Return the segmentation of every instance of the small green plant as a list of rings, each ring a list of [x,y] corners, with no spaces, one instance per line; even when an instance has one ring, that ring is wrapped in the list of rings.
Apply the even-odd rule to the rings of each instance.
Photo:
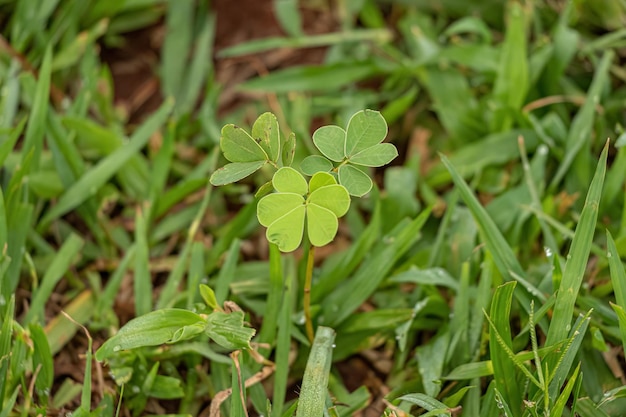
[[[212,174],[210,181],[214,186],[225,185],[243,179],[267,164],[276,169],[271,181],[261,187],[256,194],[260,199],[257,206],[257,217],[260,223],[267,228],[266,235],[268,242],[277,245],[281,252],[291,252],[301,246],[305,229],[310,243],[308,252],[303,304],[307,336],[312,343],[314,336],[310,307],[310,296],[315,247],[327,245],[335,238],[338,228],[338,219],[348,212],[352,196],[362,197],[371,190],[373,183],[369,175],[358,167],[378,167],[388,164],[398,155],[396,147],[389,143],[382,143],[387,134],[387,123],[379,111],[363,110],[354,114],[349,121],[346,129],[333,125],[323,126],[313,133],[313,142],[322,155],[311,155],[304,159],[300,166],[302,173],[291,167],[295,150],[295,137],[292,133],[285,141],[281,140],[278,122],[272,113],[264,113],[253,124],[251,134],[232,124],[224,126],[220,140],[220,146],[225,158],[230,162]],[[308,182],[301,173],[311,177]]]

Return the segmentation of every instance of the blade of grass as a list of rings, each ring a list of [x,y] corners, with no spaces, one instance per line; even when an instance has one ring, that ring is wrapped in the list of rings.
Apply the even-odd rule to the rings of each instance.
[[[2,322],[0,334],[0,397],[1,401],[6,401],[7,388],[10,388],[9,384],[10,380],[8,372],[9,368],[11,349],[11,344],[13,333],[13,323],[15,311],[15,295],[12,294],[6,304],[6,311],[2,317]]]
[[[42,323],[45,321],[43,315],[45,306],[56,285],[72,265],[84,244],[84,240],[75,234],[71,234],[61,247],[51,263],[42,279],[40,287],[34,292],[30,307],[24,318],[24,323],[29,323],[36,320]]]
[[[330,369],[332,361],[332,350],[335,337],[335,333],[333,329],[321,326],[318,327],[304,373],[296,417],[319,417],[324,413]]]
[[[198,34],[196,34],[196,42],[188,72],[186,76],[179,95],[177,110],[179,114],[184,114],[191,111],[197,100],[199,93],[202,92],[202,85],[205,81],[212,68],[213,47],[216,27],[216,20],[215,15],[206,13],[208,15],[202,18],[203,22]]]
[[[281,252],[275,244],[269,243],[269,273],[270,283],[262,325],[259,334],[259,341],[262,343],[268,343],[272,344],[275,339],[281,307],[281,301],[284,297],[283,293],[284,279]]]
[[[276,367],[274,376],[272,417],[276,417],[280,416],[284,405],[288,386],[289,362],[283,358],[288,358],[291,345],[291,330],[293,325],[292,316],[294,309],[294,302],[295,284],[297,277],[297,273],[295,261],[293,257],[289,256],[285,258],[284,269],[286,271],[284,285],[284,291],[282,291],[282,301],[280,304],[280,310],[278,318],[278,328],[276,342],[275,358],[281,358],[276,361]]]
[[[602,59],[595,73],[584,104],[576,115],[573,120],[567,137],[565,154],[550,184],[549,189],[554,190],[568,171],[576,156],[583,146],[589,139],[593,128],[595,109],[599,102],[599,98],[603,88],[606,86],[610,67],[614,54],[612,50],[608,50],[603,54]]]
[[[193,20],[195,4],[194,0],[180,0],[175,2],[168,2],[166,18],[165,23],[167,34],[164,40],[161,52],[162,54],[161,83],[164,96],[171,96],[180,99],[181,87],[185,79],[187,63],[190,52],[193,35]]]
[[[34,171],[39,167],[43,145],[43,141],[45,130],[45,121],[49,105],[50,83],[52,56],[52,48],[47,46],[42,65],[39,71],[39,76],[32,107],[25,133],[24,142],[22,149],[22,156],[24,157],[33,151],[33,159],[31,167]]]
[[[512,352],[512,345],[510,321],[510,315],[513,293],[516,286],[516,282],[509,282],[500,286],[495,290],[488,319],[491,327],[489,342],[490,353],[494,372],[495,387],[500,393],[504,402],[511,408],[511,417],[521,416],[521,397],[519,394],[521,390],[517,383],[517,375],[515,367],[515,363],[510,355]]]
[[[611,280],[615,297],[616,304],[610,303],[618,318],[623,347],[626,348],[626,272],[622,263],[615,242],[607,229],[606,233],[607,239],[607,247],[608,251],[607,255],[609,263]]]
[[[572,365],[577,356],[590,321],[592,309],[584,315],[580,315],[575,324],[565,345],[551,354],[544,363],[547,363],[548,370],[553,371],[550,375],[549,394],[550,400],[554,402],[557,400],[560,388],[572,371]]]
[[[572,316],[576,300],[586,268],[595,229],[605,172],[609,143],[607,141],[598,163],[594,177],[591,183],[583,209],[575,233],[566,262],[558,292],[551,324],[548,330],[546,342],[548,346],[559,342],[565,339],[571,327]]]
[[[134,258],[133,280],[135,316],[145,315],[152,310],[152,295],[153,291],[152,282],[152,277],[149,268],[150,259],[147,233],[148,225],[147,214],[150,210],[148,202],[136,208],[135,219],[135,242],[136,252]]]
[[[231,244],[228,251],[224,262],[220,268],[215,287],[215,293],[218,304],[223,304],[227,299],[230,289],[230,285],[235,279],[235,272],[239,258],[240,252],[240,239],[234,239]],[[272,270],[270,265],[270,275]]]
[[[494,117],[494,131],[504,131],[509,130],[513,122],[510,110],[518,111],[523,104],[529,87],[529,66],[527,56],[527,43],[526,38],[527,12],[520,3],[510,3],[507,15],[507,22],[504,42],[502,45],[500,61],[496,80],[493,89],[493,95],[503,106],[502,112]]]
[[[193,310],[194,306],[194,301],[197,296],[201,279],[204,277],[205,271],[205,248],[202,242],[197,241],[192,244],[190,259],[190,263],[187,284],[187,310]]]
[[[342,32],[284,38],[286,37],[273,37],[256,40],[238,44],[224,49],[219,52],[218,56],[224,58],[244,55],[282,48],[311,48],[315,47],[336,45],[341,43],[358,42],[366,42],[370,41],[378,43],[385,43],[392,39],[392,33],[386,29],[364,29]]]

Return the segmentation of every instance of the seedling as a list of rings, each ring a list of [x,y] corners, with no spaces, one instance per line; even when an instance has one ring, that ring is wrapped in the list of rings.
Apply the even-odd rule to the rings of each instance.
[[[301,246],[305,230],[309,242],[303,304],[307,336],[311,342],[314,336],[310,307],[310,296],[315,247],[328,245],[335,238],[338,228],[338,219],[348,212],[352,196],[362,197],[372,189],[373,181],[360,167],[378,167],[388,164],[399,154],[393,144],[382,142],[387,134],[387,123],[379,112],[371,110],[362,110],[353,115],[349,121],[346,129],[334,125],[324,126],[316,130],[313,135],[313,142],[322,155],[310,155],[300,163],[301,172],[291,167],[295,150],[295,137],[292,133],[285,141],[281,140],[277,119],[272,113],[264,113],[254,123],[250,134],[238,127],[231,124],[224,126],[220,140],[220,146],[225,158],[230,162],[213,173],[209,181],[216,186],[229,184],[247,177],[266,165],[276,169],[271,181],[260,187],[256,194],[260,199],[257,206],[257,217],[260,223],[267,228],[266,237],[269,242],[277,245],[281,252],[292,252]],[[304,175],[311,177],[307,182]]]

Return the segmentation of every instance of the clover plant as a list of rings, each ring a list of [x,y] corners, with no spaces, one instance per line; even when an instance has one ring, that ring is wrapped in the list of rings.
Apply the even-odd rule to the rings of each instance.
[[[224,156],[230,162],[212,174],[210,182],[217,187],[238,181],[254,173],[266,164],[276,169],[270,182],[260,187],[256,194],[258,198],[257,217],[260,223],[267,228],[266,237],[269,242],[277,245],[281,252],[292,252],[301,246],[305,230],[310,246],[308,254],[303,304],[308,339],[313,341],[313,329],[310,311],[310,293],[315,247],[327,245],[335,238],[338,228],[338,219],[348,212],[352,196],[362,197],[372,189],[373,181],[363,169],[369,167],[380,167],[392,161],[398,154],[394,144],[382,143],[387,134],[387,123],[379,112],[371,110],[362,110],[351,116],[346,129],[333,125],[323,126],[313,133],[313,142],[322,155],[309,155],[300,164],[301,172],[291,167],[295,150],[295,137],[292,133],[286,140],[282,141],[277,120],[272,113],[264,113],[254,123],[250,134],[243,129],[232,124],[224,126],[220,140],[220,146]]]

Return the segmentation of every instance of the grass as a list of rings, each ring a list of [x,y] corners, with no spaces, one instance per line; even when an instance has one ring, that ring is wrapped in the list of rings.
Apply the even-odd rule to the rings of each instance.
[[[267,1],[277,21],[270,24],[259,15],[233,22],[219,5],[206,2],[149,0],[99,2],[47,1],[34,10],[27,1],[3,0],[0,9],[0,417],[41,415],[282,416],[418,415],[427,416],[615,416],[624,414],[626,323],[626,237],[624,105],[626,95],[624,61],[626,6],[622,1],[443,2],[336,2],[333,9],[315,2]],[[317,152],[312,134],[321,125],[345,126],[354,113],[367,108],[380,110],[390,128],[387,139],[401,151],[390,167],[369,170],[375,185],[369,195],[353,201],[331,245],[317,248],[310,295],[306,292],[308,247],[286,254],[267,242],[256,217],[255,190],[272,179],[272,170],[262,167],[246,180],[214,188],[208,178],[225,163],[218,146],[222,127],[231,123],[249,130],[257,116],[274,112],[294,167]],[[311,344],[306,328],[303,295],[317,335]],[[237,39],[242,28],[259,36],[233,45],[225,36]],[[137,71],[141,82],[127,80],[123,71]],[[146,54],[141,35],[152,40]],[[136,58],[124,63],[120,50]]]

